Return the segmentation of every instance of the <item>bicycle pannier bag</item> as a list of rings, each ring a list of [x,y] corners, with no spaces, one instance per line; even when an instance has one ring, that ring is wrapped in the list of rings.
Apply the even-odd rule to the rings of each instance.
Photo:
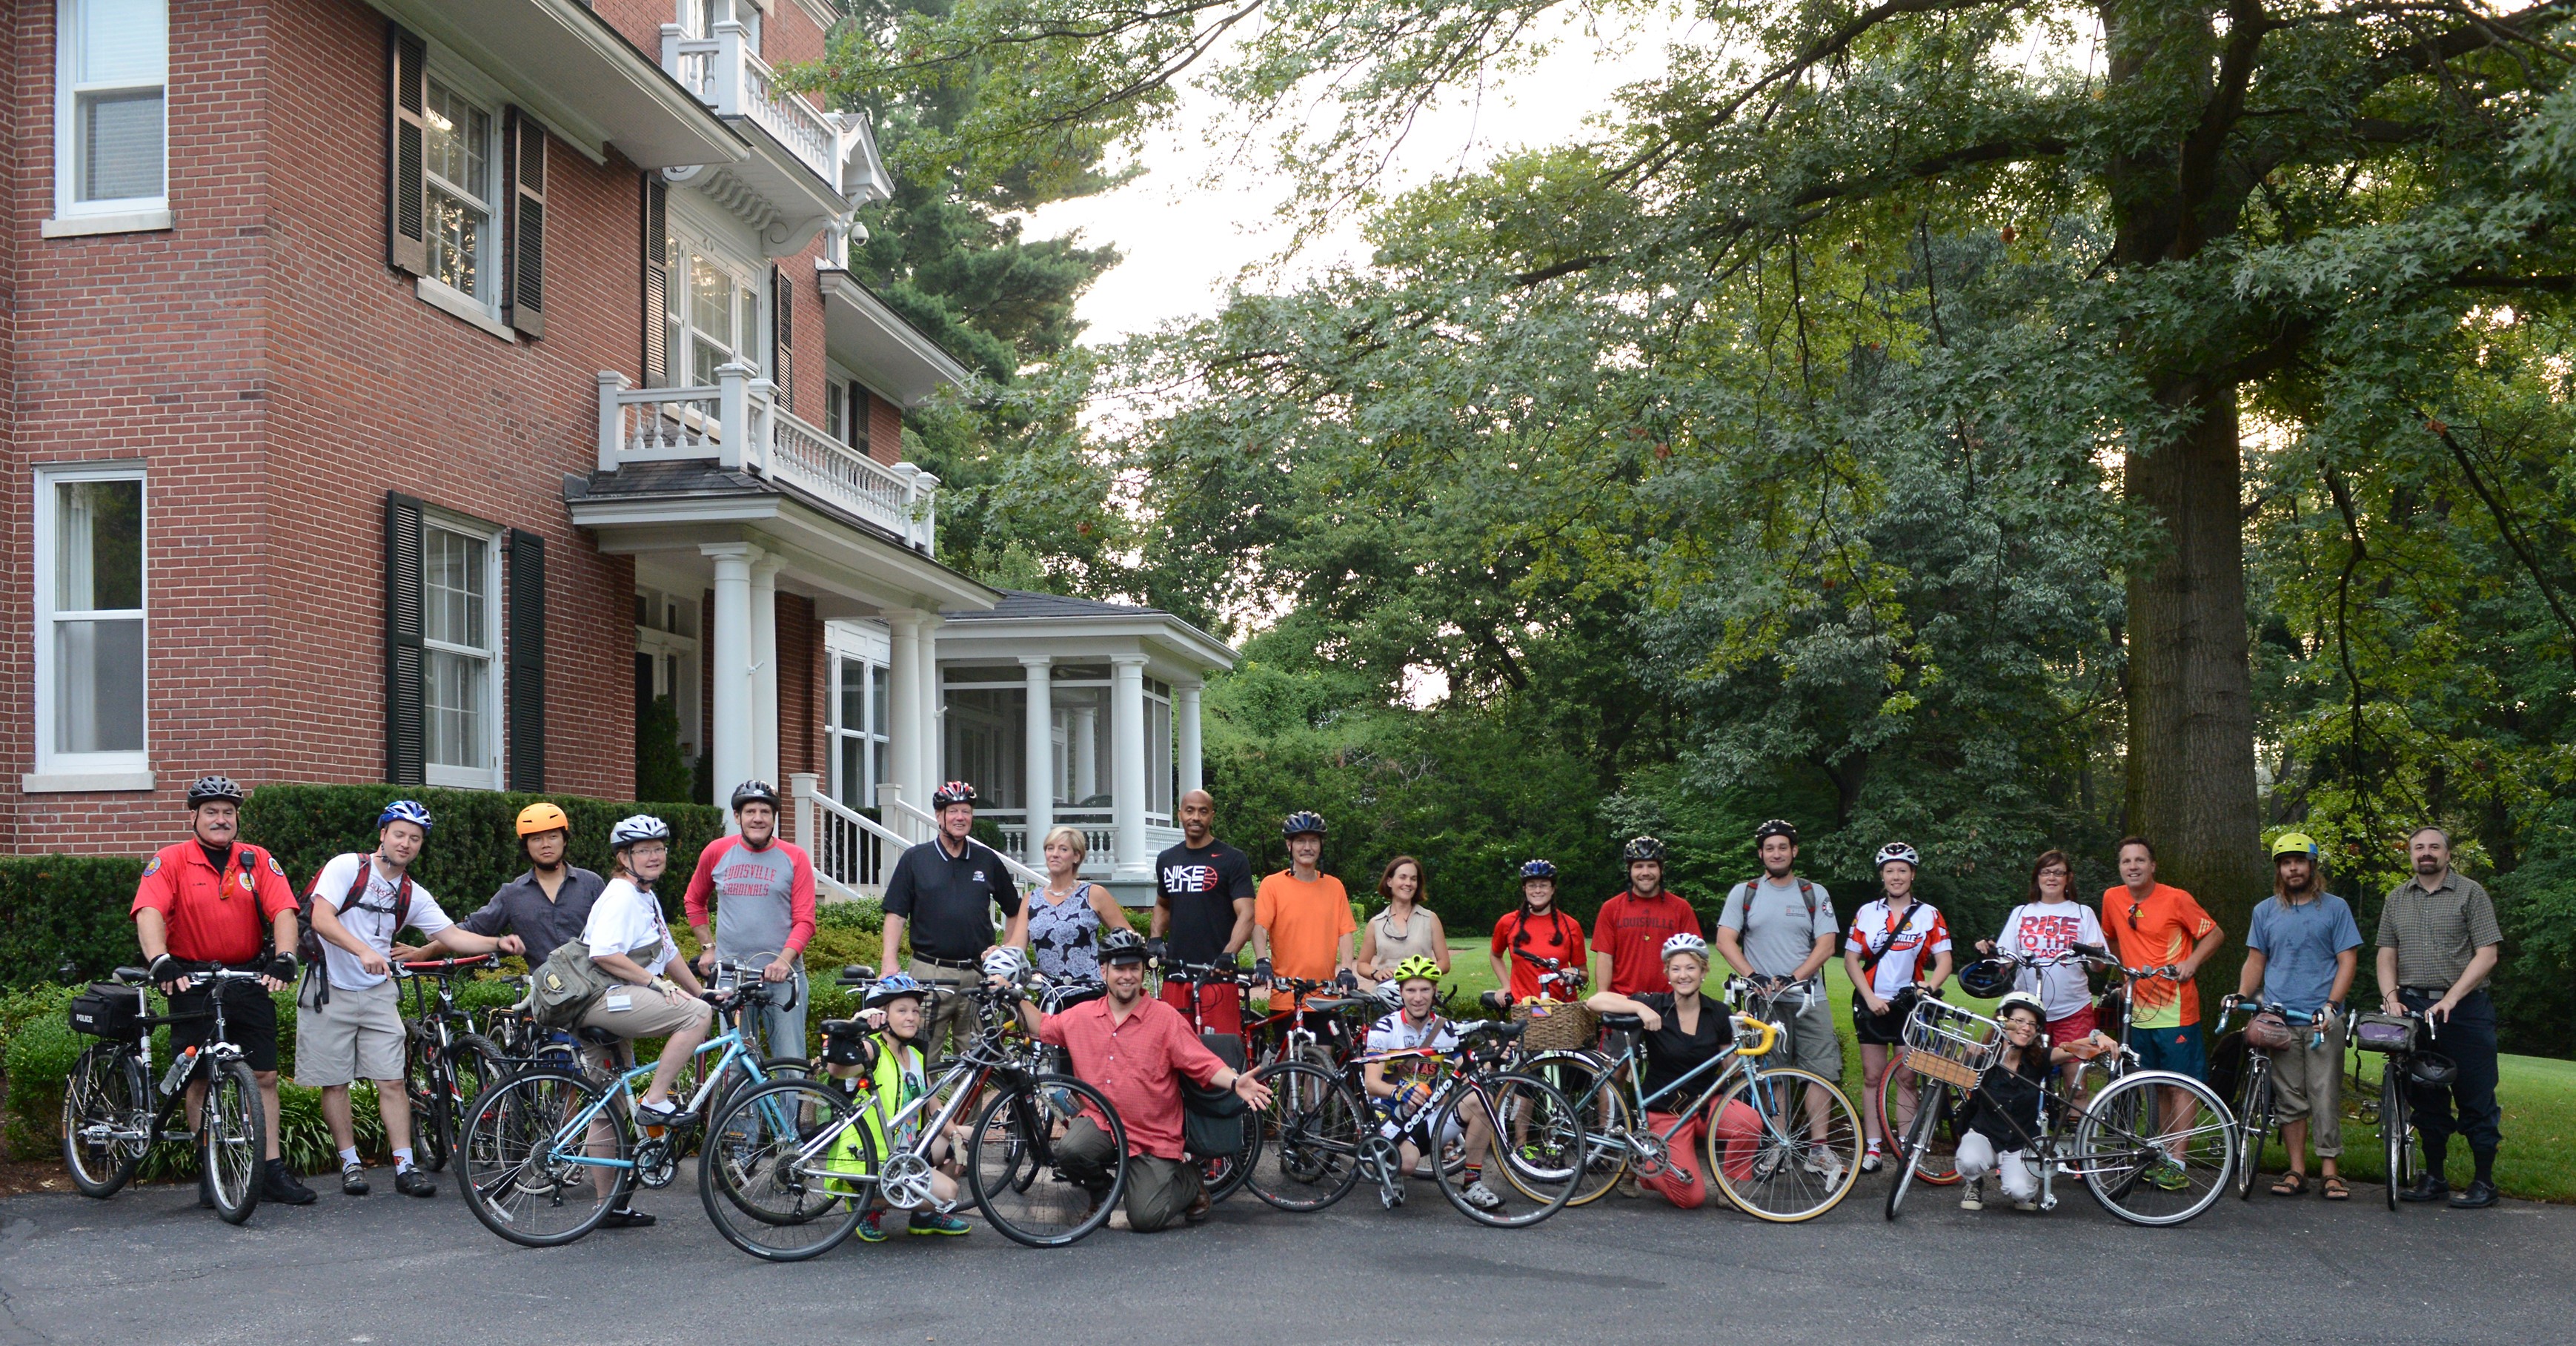
[[[2244,1030],[2247,1042],[2253,1047],[2268,1051],[2286,1049],[2298,1043],[2300,1036],[2282,1015],[2271,1011],[2263,1011],[2255,1014],[2248,1021]]]
[[[2365,1050],[2384,1052],[2400,1052],[2412,1050],[2416,1044],[2419,1022],[2406,1016],[2371,1013],[2356,1016],[2353,1037],[2355,1046]]]
[[[73,998],[67,1008],[68,1023],[73,1032],[131,1043],[141,1038],[139,994],[136,990],[116,983],[93,983],[89,989]]]
[[[1239,1154],[1245,1144],[1244,1118],[1249,1106],[1232,1090],[1201,1086],[1184,1076],[1179,1080],[1184,1108],[1184,1150],[1193,1157],[1207,1159]],[[1232,1069],[1241,1070],[1244,1058],[1240,1037],[1228,1034],[1202,1033],[1202,1042]]]
[[[575,1027],[593,1004],[607,991],[609,978],[593,963],[587,943],[575,938],[559,945],[532,976],[531,1012],[537,1023],[546,1028],[565,1029]]]

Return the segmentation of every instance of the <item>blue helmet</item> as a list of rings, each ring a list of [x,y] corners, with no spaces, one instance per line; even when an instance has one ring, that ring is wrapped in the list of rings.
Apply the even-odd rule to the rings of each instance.
[[[924,984],[905,972],[897,971],[886,975],[875,982],[865,997],[864,1007],[875,1008],[900,998],[911,997],[927,999],[931,990]]]
[[[1551,861],[1543,859],[1532,859],[1527,861],[1520,867],[1519,875],[1523,880],[1538,879],[1554,880],[1558,877],[1556,868]]]
[[[425,806],[416,801],[404,799],[394,801],[385,806],[378,819],[379,830],[396,821],[410,822],[419,826],[425,834],[432,826],[432,818]]]
[[[1283,838],[1292,838],[1305,834],[1323,836],[1327,834],[1327,825],[1321,815],[1310,810],[1300,810],[1289,814],[1282,824]]]

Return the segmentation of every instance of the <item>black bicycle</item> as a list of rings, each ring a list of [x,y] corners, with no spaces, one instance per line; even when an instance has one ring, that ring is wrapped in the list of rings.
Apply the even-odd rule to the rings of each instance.
[[[66,1081],[62,1118],[62,1144],[66,1167],[80,1193],[102,1200],[129,1182],[154,1143],[185,1137],[197,1148],[214,1208],[225,1222],[238,1225],[247,1220],[260,1200],[259,1175],[266,1144],[264,1108],[254,1073],[228,1032],[225,1004],[228,988],[237,983],[259,984],[262,973],[192,964],[177,984],[212,986],[207,1013],[151,1015],[148,1002],[149,970],[123,966],[73,1000],[68,1014],[73,1030],[103,1039],[83,1051]],[[151,1034],[155,1027],[208,1019],[214,1024],[210,1042],[181,1049],[160,1078],[154,1079]],[[204,1085],[197,1127],[172,1129],[192,1086]]]
[[[502,1048],[478,1031],[470,1015],[456,1004],[454,980],[499,962],[493,954],[391,963],[391,974],[410,991],[411,1012],[406,1018],[406,1091],[410,1102],[415,1145],[422,1168],[441,1171],[456,1146],[467,1106],[487,1087],[503,1078],[512,1067]]]

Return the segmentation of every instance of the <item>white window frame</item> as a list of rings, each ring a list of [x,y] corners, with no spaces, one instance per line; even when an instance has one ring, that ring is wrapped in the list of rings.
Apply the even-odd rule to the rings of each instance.
[[[672,338],[669,354],[674,380],[684,386],[713,386],[696,384],[696,346],[700,338],[694,324],[693,262],[704,261],[742,288],[727,302],[738,309],[743,292],[750,297],[749,331],[740,333],[729,357],[752,365],[763,379],[775,377],[770,338],[770,299],[766,268],[746,262],[716,242],[711,234],[684,228],[676,218],[670,227],[667,293],[677,315],[665,314]]]
[[[154,787],[148,759],[151,745],[150,622],[150,488],[145,464],[131,460],[37,468],[34,474],[34,530],[35,771],[22,782],[24,790],[148,790]],[[56,487],[65,483],[130,480],[143,485],[142,585],[140,617],[144,623],[144,744],[131,752],[60,753],[52,748],[57,707],[55,625],[61,619],[124,618],[138,614],[126,609],[66,614],[55,610],[57,519]]]
[[[72,77],[78,61],[76,15],[88,0],[57,0],[55,7],[54,119],[55,217],[44,222],[44,237],[166,229],[172,227],[168,194],[170,170],[169,123],[168,5],[164,5],[162,77],[155,83],[80,85]],[[79,199],[80,172],[77,104],[82,95],[138,91],[158,87],[162,96],[162,192],[149,196],[83,201]]]
[[[504,787],[505,703],[502,585],[502,560],[507,531],[485,522],[442,511],[424,510],[422,533],[423,621],[423,745],[424,783],[432,786],[498,790]],[[431,639],[425,612],[430,599],[426,550],[431,532],[445,532],[479,540],[484,544],[485,647],[479,648]],[[487,765],[479,768],[429,762],[429,748],[435,732],[426,724],[430,713],[428,655],[437,652],[484,660],[481,749]]]
[[[875,789],[887,774],[891,740],[889,725],[878,722],[880,704],[890,712],[890,640],[884,632],[868,627],[834,623],[827,628],[826,650],[828,683],[824,725],[827,750],[823,779],[824,793],[846,807],[855,809],[876,806]],[[844,739],[861,741],[868,748],[863,761],[868,764],[857,800],[840,798],[840,762]],[[844,660],[863,665],[862,708],[870,723],[855,727],[842,722]]]
[[[700,678],[701,658],[698,637],[682,632],[681,613],[686,612],[690,630],[702,629],[701,602],[639,582],[637,594],[647,607],[650,622],[636,624],[636,652],[655,659],[656,695],[670,695],[678,722],[677,737],[684,757],[694,766],[703,751]]]
[[[713,24],[724,19],[717,11],[731,9],[731,16],[741,19],[747,30],[746,41],[754,55],[761,53],[763,7],[758,0],[675,0],[675,21],[689,38],[702,39],[710,36]]]
[[[439,46],[430,47],[426,77],[473,103],[487,118],[483,154],[488,178],[484,199],[485,219],[474,270],[486,293],[475,295],[428,274],[417,278],[423,299],[470,319],[480,317],[488,327],[516,336],[499,322],[502,305],[501,264],[506,212],[503,207],[511,186],[502,180],[506,167],[502,139],[504,109],[509,100],[505,90]],[[424,155],[425,215],[427,192],[443,191],[471,200],[471,194],[431,170]]]

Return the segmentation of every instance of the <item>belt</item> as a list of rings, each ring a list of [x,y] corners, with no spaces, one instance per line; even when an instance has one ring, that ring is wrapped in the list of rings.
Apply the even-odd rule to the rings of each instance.
[[[953,961],[916,953],[913,956],[915,960],[933,966],[952,970],[969,971],[979,970],[980,964],[973,960]]]

